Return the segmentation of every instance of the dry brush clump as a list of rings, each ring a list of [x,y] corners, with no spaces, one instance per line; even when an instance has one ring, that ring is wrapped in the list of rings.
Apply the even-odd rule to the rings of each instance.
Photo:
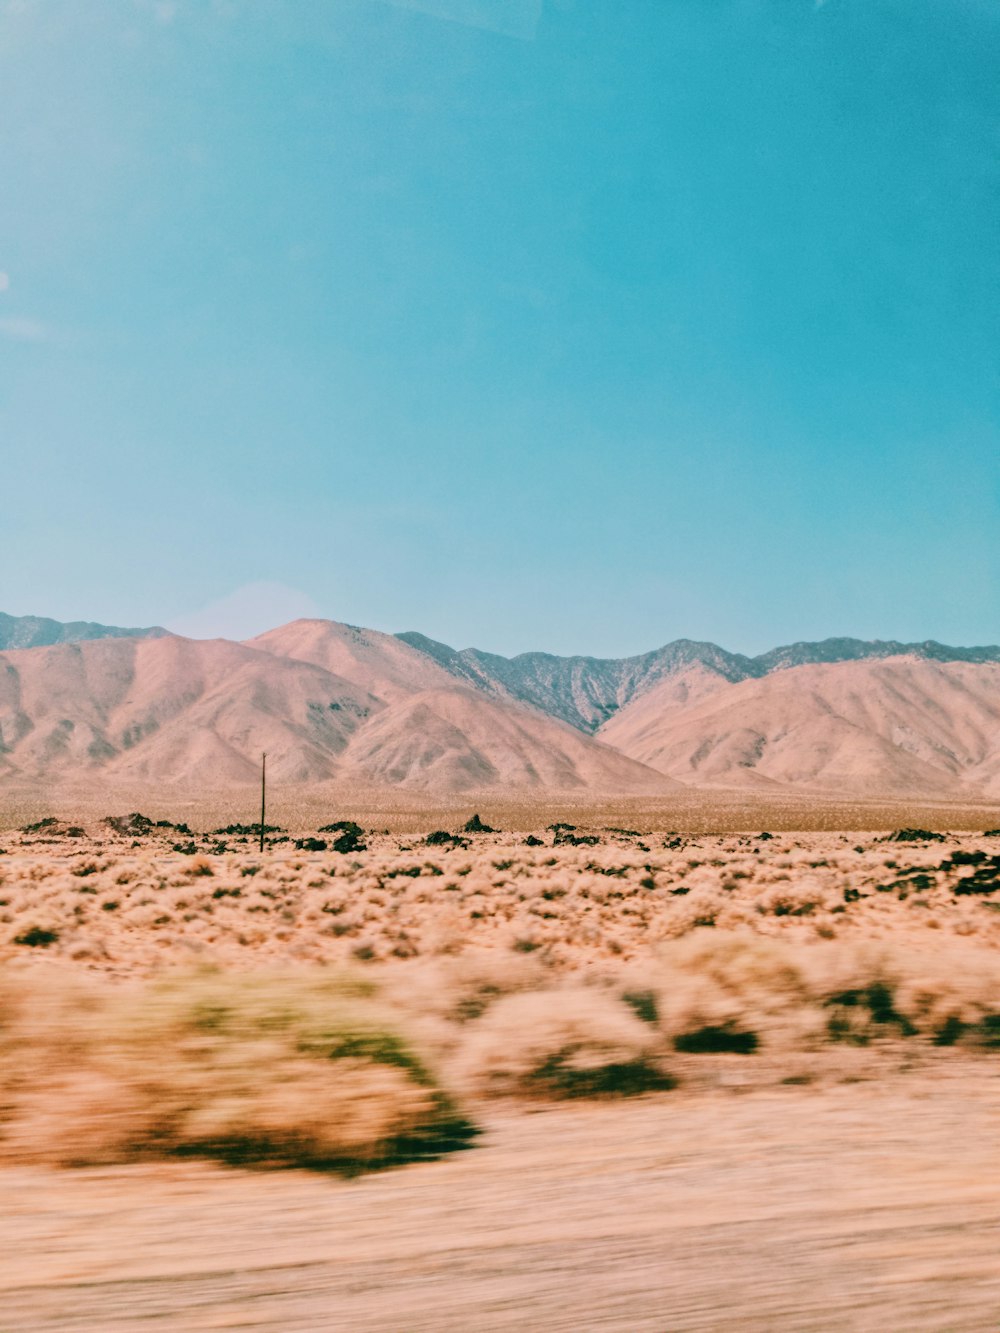
[[[507,995],[497,1000],[483,1017],[471,1025],[452,1071],[460,1086],[483,1095],[509,1095],[563,1097],[628,1094],[670,1087],[673,1083],[660,1061],[662,1050],[656,1034],[621,1001],[596,989],[577,985]]]
[[[862,1045],[913,1038],[935,1047],[959,1044],[984,1050],[1000,1049],[1000,955],[971,945],[918,951],[884,942],[798,943],[741,933],[725,933],[705,930],[665,947],[656,960],[627,974],[622,994],[662,1033],[675,1050],[688,1053],[815,1051],[835,1043]]]
[[[384,983],[434,1053],[449,1084],[466,1096],[556,1097],[618,1094],[665,1088],[711,1068],[711,1057],[762,1056],[761,1080],[793,1076],[803,1055],[835,1074],[852,1047],[874,1054],[955,1046],[986,1053],[1000,1049],[1000,955],[960,939],[935,950],[916,951],[883,941],[798,941],[704,928],[665,943],[645,959],[567,973],[538,957],[489,952],[415,963],[383,972]]]
[[[391,963],[347,973],[337,968],[239,972],[209,968],[117,983],[65,966],[8,966],[0,971],[0,1159],[76,1165],[196,1154],[236,1163],[293,1164],[353,1171],[440,1152],[467,1140],[472,1125],[455,1107],[485,1098],[608,1097],[667,1089],[708,1074],[719,1059],[738,1061],[761,1081],[794,1081],[802,1056],[834,1073],[850,1047],[879,1052],[957,1047],[988,1054],[1000,1051],[1000,957],[959,938],[937,950],[920,952],[879,941],[799,941],[701,928],[642,959],[567,972],[541,957],[499,949]]]
[[[115,987],[53,971],[9,969],[0,974],[0,1158],[70,1165],[123,1162],[144,1158],[195,1155],[237,1163],[268,1163],[354,1170],[442,1152],[468,1138],[470,1127],[399,1029],[397,1018],[374,1000],[370,983],[327,973],[240,974],[205,971],[176,975],[147,984]]]

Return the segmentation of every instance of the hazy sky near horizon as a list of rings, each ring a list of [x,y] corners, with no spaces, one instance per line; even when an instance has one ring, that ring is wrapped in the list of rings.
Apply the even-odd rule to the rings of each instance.
[[[1000,6],[989,0],[69,0],[0,0],[0,436],[4,483],[0,611],[241,635],[308,613],[500,651],[636,653],[682,635],[753,653],[786,641],[841,635],[970,643],[1000,642],[1000,82],[996,77]]]

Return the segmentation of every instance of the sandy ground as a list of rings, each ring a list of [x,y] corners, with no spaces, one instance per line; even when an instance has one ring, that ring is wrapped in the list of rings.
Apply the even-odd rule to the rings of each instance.
[[[773,831],[884,831],[904,825],[972,831],[1000,826],[1000,803],[996,800],[900,800],[875,793],[854,798],[790,789],[682,788],[666,797],[601,797],[577,791],[529,797],[493,790],[446,795],[401,788],[370,788],[331,782],[304,784],[268,784],[268,821],[297,830],[309,830],[339,819],[354,819],[367,829],[388,827],[394,834],[460,826],[474,810],[495,827],[524,833],[560,820],[595,827],[613,825],[692,834]],[[91,823],[106,815],[135,810],[201,829],[259,819],[260,793],[257,784],[235,785],[215,790],[188,784],[110,783],[98,780],[72,784],[22,784],[6,778],[0,791],[0,831],[10,831],[52,814],[73,823]]]
[[[471,1330],[781,1330],[996,1331],[1000,1323],[1000,1067],[977,1061],[870,1082],[746,1092],[730,1090],[493,1115],[482,1146],[450,1159],[346,1182],[300,1173],[248,1174],[199,1165],[118,1168],[68,1173],[29,1169],[4,1172],[0,1244],[0,1322],[5,1332],[251,1329],[288,1333],[312,1330],[467,1333]]]

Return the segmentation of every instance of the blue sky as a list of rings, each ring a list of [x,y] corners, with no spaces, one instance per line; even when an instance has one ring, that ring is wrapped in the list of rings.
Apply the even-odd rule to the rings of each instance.
[[[498,651],[633,653],[685,635],[746,651],[835,634],[976,643],[1000,641],[1000,92],[995,67],[1000,11],[994,0],[56,0],[0,0],[0,429],[4,485],[0,610],[241,634],[308,612]]]

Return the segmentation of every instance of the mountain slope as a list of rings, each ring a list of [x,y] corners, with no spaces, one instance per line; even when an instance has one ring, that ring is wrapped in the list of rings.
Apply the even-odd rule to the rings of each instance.
[[[454,686],[455,678],[396,636],[322,619],[299,619],[248,640],[246,646],[279,656],[312,663],[358,684],[388,702],[409,697],[416,691]]]
[[[896,641],[866,641],[850,638],[830,638],[819,642],[800,642],[779,647],[751,659],[755,675],[763,675],[775,670],[801,665],[891,658],[905,656],[931,661],[989,663],[1000,662],[1000,646],[994,645],[967,648],[945,645],[932,640],[915,643],[904,643]]]
[[[192,641],[169,635],[152,639],[108,639],[0,654],[0,770],[23,778],[48,780],[98,769],[108,775],[168,781],[226,782],[246,780],[256,774],[261,750],[268,750],[275,776],[291,781],[331,777],[352,733],[381,703],[350,683],[309,664],[287,662],[227,641]]]
[[[316,619],[295,621],[242,644],[222,640],[195,641],[159,632],[118,632],[73,642],[0,651],[0,779],[46,785],[83,776],[216,787],[254,781],[263,749],[275,780],[288,783],[330,780],[451,792],[484,788],[602,794],[665,793],[682,784],[932,797],[1000,793],[1000,649],[837,639],[787,646],[751,659],[685,639],[635,658],[605,659],[529,653],[510,659],[471,650],[459,652],[415,634],[398,636]]]
[[[909,656],[944,662],[1000,662],[1000,647],[956,648],[930,641],[918,644],[838,638],[782,646],[753,658],[731,653],[711,643],[679,639],[651,652],[629,658],[603,659],[582,656],[562,657],[533,651],[509,658],[471,648],[459,651],[412,631],[395,636],[436,662],[449,673],[490,692],[521,699],[591,734],[633,701],[666,678],[682,676],[692,668],[700,668],[728,682],[760,678],[774,671],[802,665]]]
[[[369,688],[387,707],[360,731],[344,757],[345,778],[446,790],[491,786],[607,791],[663,791],[675,783],[499,690],[493,698],[449,672],[397,636],[321,620],[299,620],[251,640],[247,646],[334,669],[340,676]]]
[[[431,657],[450,673],[492,693],[520,699],[591,734],[626,704],[662,679],[699,663],[726,681],[743,679],[749,672],[749,659],[731,654],[713,644],[679,640],[647,654],[624,659],[601,659],[582,656],[564,657],[538,652],[525,653],[510,659],[472,649],[458,651],[412,632],[396,636]]]
[[[510,701],[488,698],[471,688],[450,686],[445,689],[422,692],[388,707],[361,730],[353,740],[345,757],[344,776],[387,784],[450,791],[494,787],[528,790],[588,791],[611,793],[664,793],[680,784],[568,726]]]
[[[267,636],[269,650],[222,640],[194,641],[170,635],[148,639],[107,639],[0,653],[0,777],[32,783],[49,783],[92,775],[104,779],[175,783],[212,788],[256,780],[261,751],[267,750],[269,773],[282,782],[315,782],[334,778],[371,785],[387,783],[449,792],[492,785],[602,792],[664,792],[677,783],[561,723],[511,700],[494,700],[455,680],[391,637],[371,635],[326,622],[302,622]],[[349,679],[317,663],[278,651],[282,647],[342,663],[357,679]],[[382,688],[385,698],[364,687],[365,678]]]
[[[91,622],[62,622],[42,617],[30,616],[14,617],[0,612],[0,650],[27,648],[106,638],[135,638],[158,637],[168,633],[162,627],[137,628],[123,628]]]
[[[715,785],[771,783],[842,792],[945,796],[975,787],[1000,795],[1000,665],[995,663],[941,662],[907,655],[846,662],[792,666],[722,688],[708,681],[700,699],[678,699],[669,680],[650,690],[601,728],[600,737],[630,756],[688,783]]]

